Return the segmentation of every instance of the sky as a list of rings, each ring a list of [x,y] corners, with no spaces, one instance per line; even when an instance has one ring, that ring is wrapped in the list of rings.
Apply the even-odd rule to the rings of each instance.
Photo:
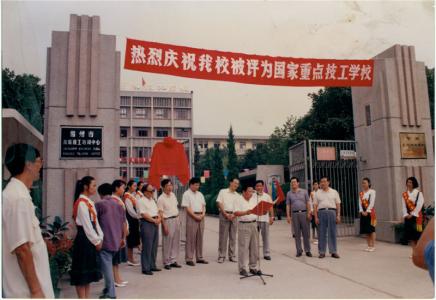
[[[311,103],[308,93],[317,92],[321,87],[281,87],[254,85],[186,78],[133,71],[123,69],[126,38],[130,38],[207,49],[263,55],[312,58],[349,59],[368,59],[396,44],[415,45],[416,59],[434,68],[435,47],[434,10],[432,1],[386,2],[353,1],[343,2],[324,1],[252,2],[120,2],[86,1],[70,2],[58,1],[54,2],[26,1],[20,2],[2,1],[1,25],[2,39],[2,68],[8,67],[18,73],[30,73],[39,76],[45,82],[47,49],[51,44],[51,31],[69,31],[69,14],[99,15],[101,24],[101,33],[117,36],[117,50],[121,52],[121,89],[132,90],[141,86],[141,77],[146,81],[146,88],[151,90],[170,89],[193,91],[194,134],[226,134],[231,124],[236,135],[270,135],[276,126],[281,126],[289,116],[302,116],[309,110]]]

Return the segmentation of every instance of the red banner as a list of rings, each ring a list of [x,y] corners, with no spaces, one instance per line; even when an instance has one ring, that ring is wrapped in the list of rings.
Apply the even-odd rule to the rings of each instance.
[[[336,87],[351,86],[372,86],[374,60],[351,60],[315,59],[263,56],[203,49],[130,39],[127,39],[126,46],[124,68],[131,70],[210,80],[227,81],[250,84],[284,86],[332,86]]]

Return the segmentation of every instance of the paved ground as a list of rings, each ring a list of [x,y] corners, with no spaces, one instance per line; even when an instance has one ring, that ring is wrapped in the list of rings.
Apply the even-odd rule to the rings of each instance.
[[[294,240],[290,238],[290,228],[286,221],[277,221],[271,228],[272,261],[261,260],[261,269],[266,273],[274,273],[274,278],[266,278],[267,286],[256,277],[240,280],[237,270],[237,264],[227,261],[223,264],[217,264],[218,226],[218,218],[208,217],[206,221],[204,253],[210,264],[191,267],[184,264],[184,251],[182,251],[180,261],[183,265],[182,269],[163,270],[150,277],[140,274],[140,267],[130,267],[124,264],[121,268],[123,279],[129,281],[129,286],[117,289],[117,298],[316,298],[434,298],[434,288],[427,272],[414,267],[409,256],[411,252],[410,247],[380,242],[376,244],[377,251],[370,253],[363,251],[366,246],[364,239],[351,237],[338,239],[338,251],[341,256],[339,260],[328,257],[321,259],[317,258],[317,247],[313,245],[313,258],[304,257],[296,258]],[[65,279],[62,283],[62,298],[76,298],[75,290]],[[97,298],[103,287],[103,280],[91,286],[92,296]],[[161,250],[159,247],[158,258],[158,265],[161,266]]]

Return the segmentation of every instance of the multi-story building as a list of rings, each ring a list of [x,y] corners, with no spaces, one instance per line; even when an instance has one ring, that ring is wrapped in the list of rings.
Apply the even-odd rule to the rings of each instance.
[[[167,92],[125,91],[120,91],[120,176],[126,179],[137,177],[142,179],[147,178],[149,169],[153,146],[158,142],[162,141],[164,137],[170,136],[178,140],[179,142],[184,143],[188,159],[192,171],[192,151],[193,147],[192,132],[192,101],[193,93]]]
[[[200,152],[200,154],[204,154],[208,148],[218,148],[222,149],[227,146],[228,135],[194,135],[194,145],[197,145]],[[249,150],[257,149],[256,148],[258,144],[265,143],[269,138],[269,136],[239,136],[235,135],[235,148],[237,155],[243,155]]]

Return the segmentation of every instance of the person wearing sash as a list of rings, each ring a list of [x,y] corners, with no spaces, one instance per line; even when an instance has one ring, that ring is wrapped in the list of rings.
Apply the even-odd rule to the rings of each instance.
[[[375,233],[376,219],[376,215],[374,206],[376,197],[376,191],[373,189],[371,189],[371,182],[369,178],[362,178],[362,190],[359,194],[359,202],[360,224],[360,234],[367,234],[367,243],[368,247],[364,250],[372,253],[375,249],[375,239],[376,235]]]
[[[177,262],[179,256],[180,242],[180,229],[181,225],[179,216],[178,203],[177,199],[173,191],[173,185],[170,179],[162,179],[161,185],[163,192],[159,197],[157,201],[158,210],[161,217],[162,231],[163,234],[162,239],[162,250],[164,269],[169,270],[172,268],[182,268]]]
[[[422,209],[424,202],[424,197],[422,193],[418,189],[419,185],[417,179],[414,177],[409,177],[406,181],[407,190],[402,193],[402,208],[404,221],[405,235],[405,239],[411,242],[412,247],[415,247],[417,242],[419,239],[422,232],[423,218]]]
[[[7,298],[54,298],[47,247],[41,234],[40,223],[35,213],[35,209],[30,192],[34,181],[40,179],[40,171],[43,165],[43,161],[39,151],[31,145],[21,143],[11,145],[6,151],[3,163],[10,173],[11,177],[2,193],[2,297]]]
[[[310,197],[311,217],[311,222],[312,234],[312,238],[313,244],[317,245],[318,244],[319,234],[319,226],[316,224],[314,216],[314,204],[313,206],[315,194],[318,190],[319,189],[319,185],[318,181],[313,181],[312,186],[312,190],[310,193]]]
[[[126,217],[126,208],[124,203],[121,198],[124,194],[126,185],[124,181],[120,180],[114,180],[112,184],[112,198],[116,200],[118,205],[122,207],[124,211],[125,218],[123,226],[124,229],[123,234],[123,241],[124,241],[123,245],[125,245],[126,236],[128,235],[129,229],[128,223]],[[125,287],[128,282],[121,279],[121,276],[119,270],[119,265],[127,261],[126,254],[126,246],[124,246],[117,252],[116,252],[113,258],[113,270],[115,285],[115,287]]]
[[[136,200],[142,199],[144,196],[142,190],[144,186],[144,182],[143,181],[139,181],[137,184],[137,187],[135,195]],[[138,247],[138,249],[140,252],[140,254],[142,250],[142,246],[141,237],[140,239],[140,243]],[[139,211],[137,208],[138,213],[139,223],[140,223],[140,218]],[[140,229],[140,224],[139,225],[139,231]]]
[[[256,269],[259,253],[258,244],[257,215],[251,213],[251,211],[258,203],[257,198],[253,193],[253,188],[248,185],[244,185],[242,189],[242,194],[236,202],[234,215],[238,218],[239,225],[238,226],[238,264],[239,274],[242,276],[248,276],[247,270],[247,266],[251,274],[258,274],[258,270]]]
[[[142,244],[141,255],[142,274],[147,275],[153,275],[153,272],[162,271],[156,265],[157,252],[159,235],[159,226],[161,222],[161,217],[159,216],[157,204],[153,196],[154,190],[153,186],[150,184],[145,184],[142,188],[142,193],[144,196],[137,200],[137,206],[138,212],[141,217],[140,222],[140,232]]]
[[[272,206],[271,209],[265,215],[259,216],[257,224],[261,234],[262,238],[263,248],[263,256],[265,260],[271,260],[270,251],[269,240],[269,228],[274,222],[274,210]],[[255,182],[256,198],[257,202],[263,201],[273,203],[273,202],[269,194],[264,193],[264,180],[258,180]]]
[[[98,263],[97,256],[102,247],[104,235],[100,227],[94,202],[90,197],[96,194],[97,187],[95,179],[90,176],[86,176],[77,181],[74,198],[76,199],[73,208],[73,220],[76,224],[77,232],[73,245],[72,256],[72,263],[70,275],[70,284],[76,286],[76,291],[79,299],[90,298],[90,283],[99,281],[102,277]]]
[[[124,195],[123,198],[126,208],[127,213],[126,214],[129,226],[129,233],[127,237],[127,250],[128,259],[127,263],[131,266],[139,266],[140,264],[134,260],[133,249],[138,247],[140,243],[139,226],[139,216],[137,212],[136,203],[136,195],[137,185],[135,181],[131,180],[127,184],[127,190]]]

